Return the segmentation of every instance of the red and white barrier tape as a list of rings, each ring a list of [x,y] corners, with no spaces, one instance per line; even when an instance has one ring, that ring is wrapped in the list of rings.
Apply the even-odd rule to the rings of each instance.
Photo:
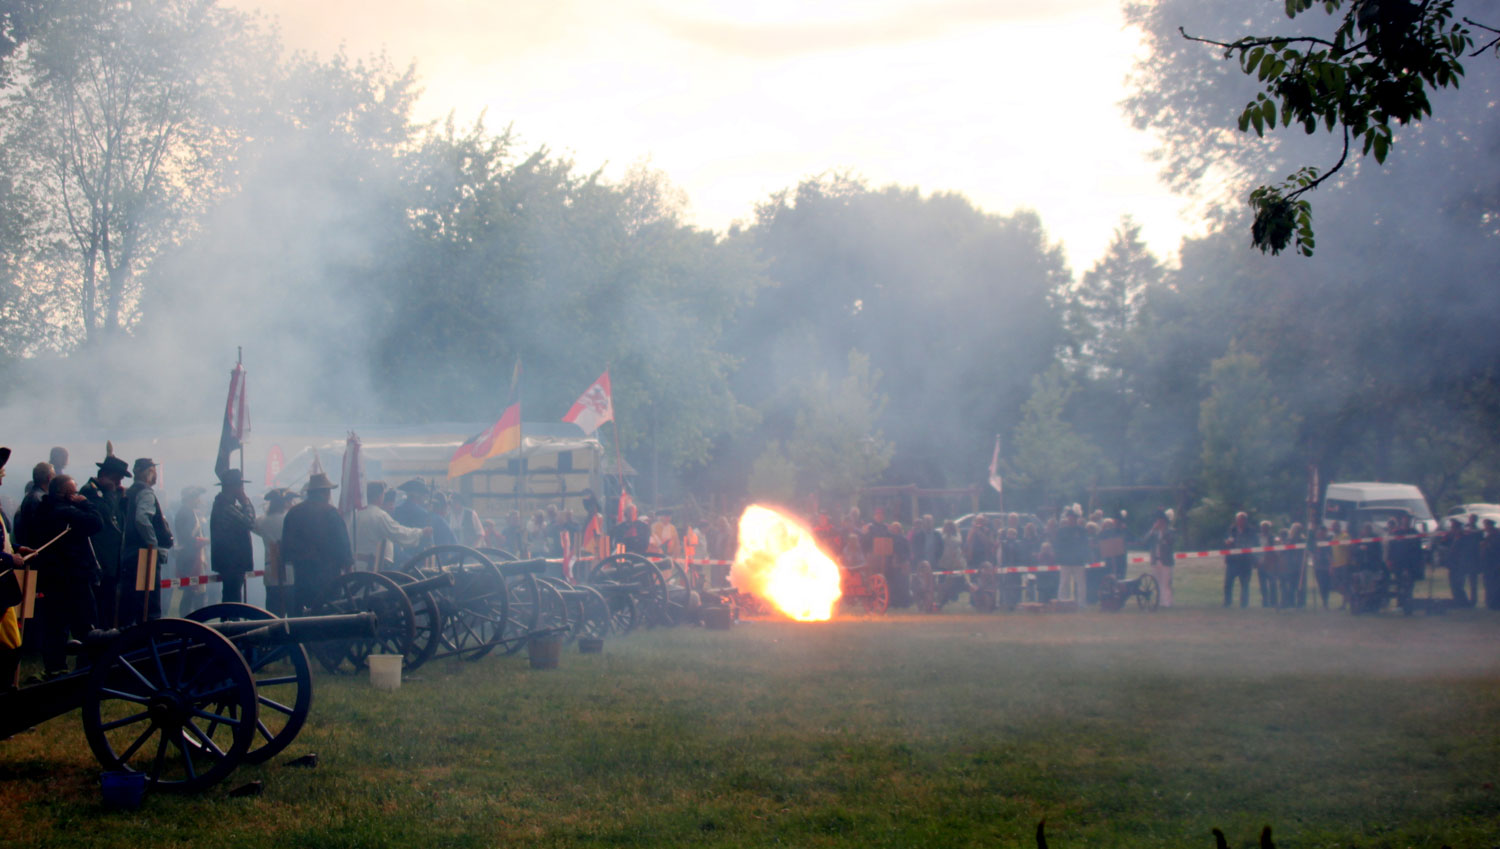
[[[1174,558],[1179,560],[1281,551],[1295,551],[1304,550],[1308,546],[1304,543],[1267,546],[1187,552],[1177,552]],[[1442,536],[1442,532],[1424,534],[1420,533],[1398,535],[1383,537],[1357,538],[1346,540],[1330,540],[1315,542],[1314,547],[1324,547],[1343,546],[1375,542],[1385,542],[1394,540],[1415,539]]]
[[[222,582],[223,578],[217,574],[190,577],[158,580],[159,589],[176,588],[183,588],[194,585],[206,585],[212,583]],[[262,569],[246,573],[246,577],[262,577],[265,573]]]

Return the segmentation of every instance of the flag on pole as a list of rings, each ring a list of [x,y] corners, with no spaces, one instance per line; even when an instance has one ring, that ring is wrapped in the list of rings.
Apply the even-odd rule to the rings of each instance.
[[[485,430],[467,440],[455,451],[450,460],[448,474],[449,479],[463,476],[481,468],[486,460],[520,448],[521,422],[520,403],[510,405],[495,423]]]
[[[587,434],[592,434],[601,424],[613,420],[612,396],[609,374],[607,369],[579,398],[562,419],[565,422],[575,423]]]
[[[994,488],[997,493],[1003,492],[1002,485],[1002,478],[999,472],[999,461],[1001,442],[1001,437],[997,433],[994,449],[989,467],[989,483]]]
[[[515,363],[510,383],[507,401],[507,405],[511,405],[519,403],[520,399],[519,394],[520,394],[522,374],[522,358],[518,356]]]
[[[246,374],[241,362],[237,362],[231,374],[215,469],[216,474],[221,477],[231,467],[230,456],[234,451],[241,449],[250,429],[246,393]]]
[[[361,449],[361,442],[355,433],[351,431],[347,439],[340,480],[339,513],[346,517],[365,506],[364,477],[364,466]]]

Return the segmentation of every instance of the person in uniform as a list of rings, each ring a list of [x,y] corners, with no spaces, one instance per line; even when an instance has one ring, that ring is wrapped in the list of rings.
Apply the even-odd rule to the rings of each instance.
[[[251,499],[245,492],[243,474],[240,469],[228,468],[220,476],[220,491],[215,497],[211,508],[209,521],[211,542],[210,563],[212,570],[219,576],[223,586],[222,602],[244,602],[246,575],[254,569],[251,535],[255,528],[256,512]]]
[[[647,524],[639,519],[636,507],[632,504],[627,506],[625,515],[627,520],[616,525],[610,535],[613,542],[618,546],[622,547],[625,552],[643,555],[647,554],[651,529]]]
[[[386,486],[383,482],[373,481],[366,484],[366,506],[354,512],[350,520],[350,535],[353,542],[355,569],[362,571],[382,571],[392,567],[397,549],[412,549],[418,547],[424,538],[430,538],[433,529],[424,527],[408,527],[399,523],[380,506]]]
[[[679,533],[673,522],[673,512],[668,509],[659,510],[657,516],[650,528],[650,540],[648,549],[653,553],[675,558],[679,556],[681,550]]]
[[[86,498],[78,493],[74,480],[68,475],[57,475],[49,482],[47,495],[34,515],[34,526],[50,545],[36,554],[34,565],[38,572],[38,591],[42,595],[40,609],[44,674],[52,677],[66,672],[66,643],[68,638],[81,639],[97,626],[95,592],[99,579],[99,571],[89,539],[103,529],[103,521]]]
[[[282,528],[281,552],[284,561],[293,568],[296,580],[296,606],[301,610],[311,609],[327,596],[335,580],[350,569],[354,562],[348,534],[341,516],[331,502],[331,491],[337,487],[325,473],[320,472],[311,476],[307,486],[307,499],[288,510]]]
[[[140,551],[156,552],[158,576],[167,562],[166,550],[172,548],[174,541],[170,526],[166,520],[153,487],[157,479],[156,464],[149,458],[138,458],[132,465],[134,482],[127,492],[125,537],[122,555],[120,582],[122,600],[120,622],[121,627],[139,623],[142,619],[155,620],[161,617],[161,597],[159,586],[153,586],[143,593],[134,590],[136,570],[140,561]]]
[[[103,520],[103,529],[90,540],[101,571],[99,591],[96,600],[101,627],[115,627],[119,618],[120,585],[126,524],[128,520],[123,479],[131,476],[128,465],[121,459],[110,453],[103,462],[96,464],[97,472],[80,491]]]

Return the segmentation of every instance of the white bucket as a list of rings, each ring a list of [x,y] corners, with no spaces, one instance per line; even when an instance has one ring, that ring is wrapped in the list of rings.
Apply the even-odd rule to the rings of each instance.
[[[367,657],[369,666],[371,684],[378,689],[392,692],[400,687],[403,656],[395,654],[372,654]]]

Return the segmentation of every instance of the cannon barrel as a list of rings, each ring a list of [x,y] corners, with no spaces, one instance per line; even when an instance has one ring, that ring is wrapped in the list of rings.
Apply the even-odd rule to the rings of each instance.
[[[451,588],[455,583],[455,573],[446,571],[436,575],[407,583],[401,585],[401,590],[410,597],[424,593]]]
[[[373,612],[316,616],[280,619],[234,621],[213,623],[209,626],[234,642],[261,645],[283,645],[297,643],[372,638],[377,634],[378,620]]]
[[[527,560],[510,561],[496,564],[505,577],[511,577],[528,574],[541,574],[545,572],[549,562],[543,558],[534,558]]]

